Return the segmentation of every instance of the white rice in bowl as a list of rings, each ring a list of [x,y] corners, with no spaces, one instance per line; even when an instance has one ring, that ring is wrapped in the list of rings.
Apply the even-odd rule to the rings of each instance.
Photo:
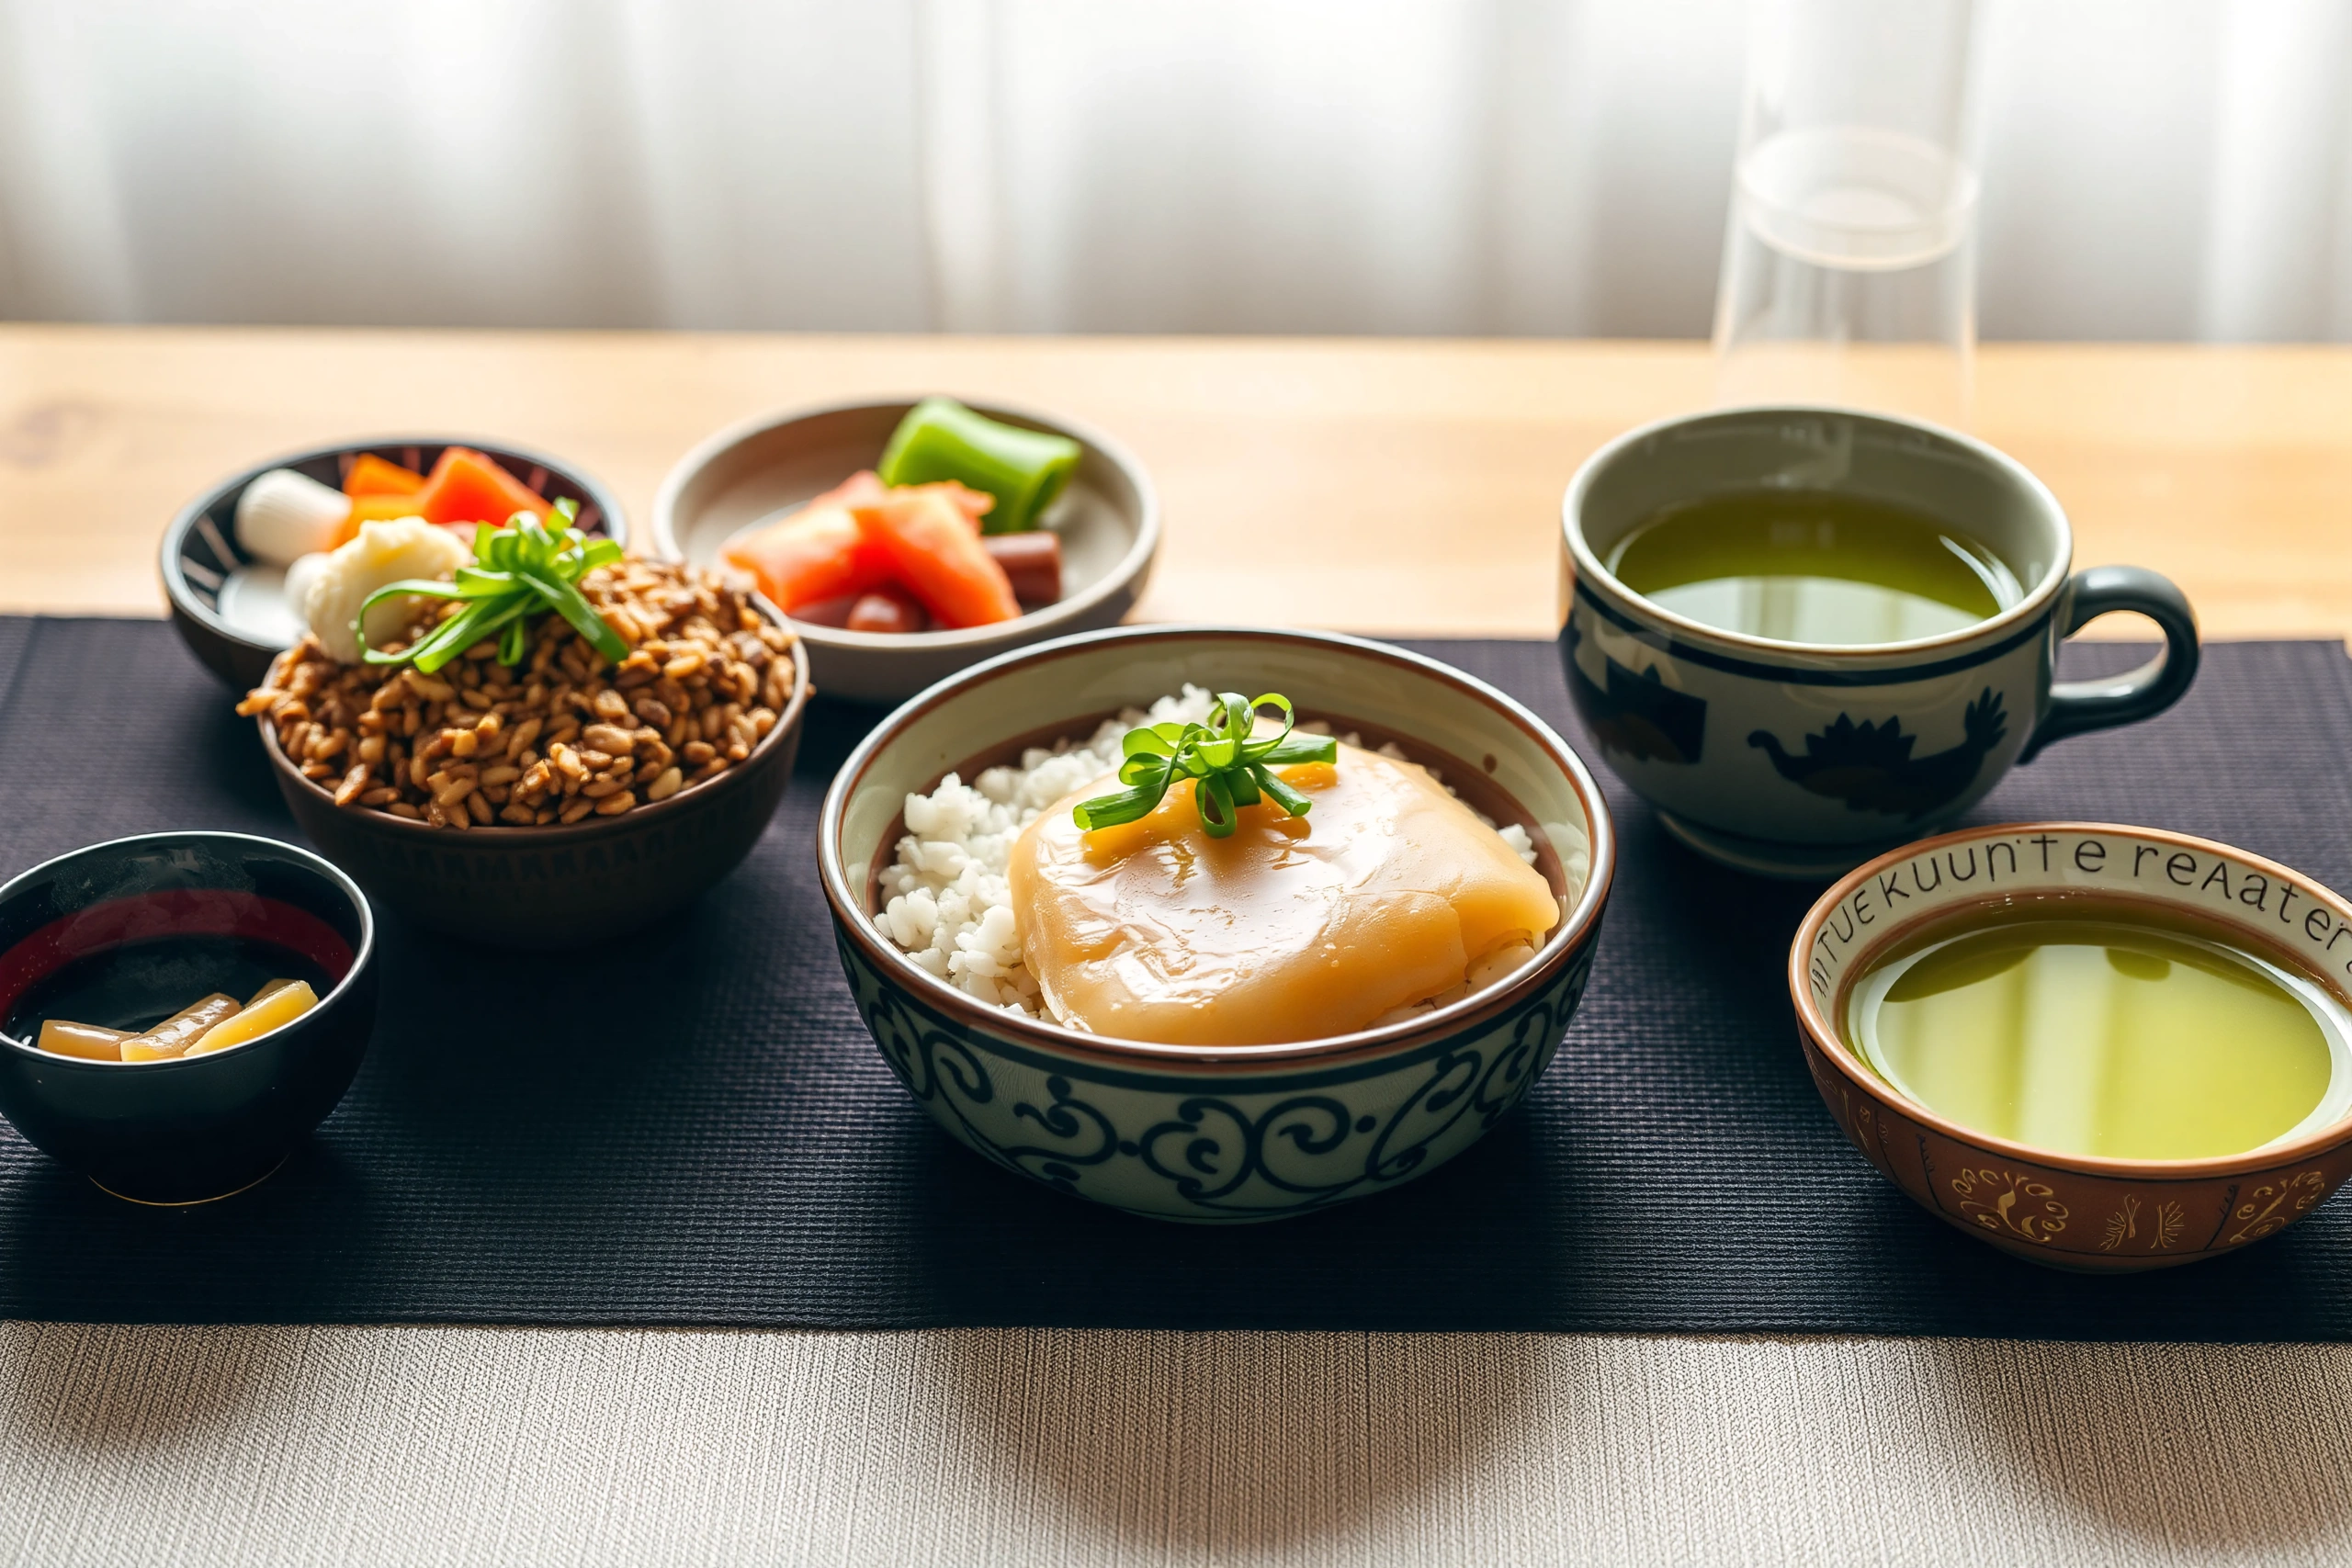
[[[1039,987],[1023,964],[1021,936],[1010,900],[1006,873],[1014,841],[1032,821],[1068,795],[1116,769],[1126,731],[1145,723],[1206,722],[1214,697],[1207,690],[1186,684],[1180,695],[1161,697],[1148,710],[1125,709],[1080,743],[1065,737],[1051,749],[1030,748],[1016,765],[989,768],[968,785],[951,773],[928,795],[908,795],[903,813],[908,831],[879,879],[885,907],[873,916],[876,928],[915,964],[974,997],[1033,1019],[1044,1016]],[[1475,963],[1463,986],[1375,1019],[1374,1026],[1408,1020],[1490,986],[1532,960],[1534,950],[1521,942]],[[1495,829],[1524,863],[1533,865],[1538,857],[1527,830],[1515,822]],[[1558,841],[1555,846],[1572,885],[1580,884],[1585,867],[1579,847]],[[1297,727],[1305,732],[1329,733],[1329,725],[1309,721]],[[1408,760],[1393,743],[1377,749],[1391,759]],[[1353,746],[1360,739],[1351,733],[1340,738]]]

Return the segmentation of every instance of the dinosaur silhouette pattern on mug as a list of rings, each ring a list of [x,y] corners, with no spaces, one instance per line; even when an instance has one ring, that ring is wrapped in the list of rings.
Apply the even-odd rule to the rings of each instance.
[[[1791,754],[1776,735],[1760,728],[1749,734],[1749,745],[1766,750],[1779,773],[1813,794],[1843,801],[1850,808],[1917,818],[1958,798],[1975,779],[1984,761],[2007,734],[2002,695],[1988,687],[1963,712],[1964,740],[1954,748],[1922,758],[1910,756],[1917,736],[1902,732],[1900,716],[1858,723],[1844,712],[1820,733],[1805,735],[1804,754]]]
[[[1566,661],[1573,700],[1589,728],[1604,748],[1623,752],[1634,760],[1689,765],[1701,760],[1708,704],[1702,699],[1665,685],[1656,663],[1638,673],[1604,654],[1602,682],[1592,681],[1574,657],[1584,637],[1580,627],[1571,619],[1567,628],[1569,656]]]

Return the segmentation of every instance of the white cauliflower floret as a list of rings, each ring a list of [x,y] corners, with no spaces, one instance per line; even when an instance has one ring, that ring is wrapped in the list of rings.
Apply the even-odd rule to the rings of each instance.
[[[413,518],[363,523],[357,536],[326,554],[322,561],[310,572],[302,603],[296,607],[326,652],[340,662],[354,663],[361,658],[357,624],[361,604],[379,588],[400,580],[447,580],[472,558],[469,548],[452,531]],[[423,599],[403,594],[380,603],[368,611],[365,630],[370,646],[379,646],[401,637],[417,617]]]

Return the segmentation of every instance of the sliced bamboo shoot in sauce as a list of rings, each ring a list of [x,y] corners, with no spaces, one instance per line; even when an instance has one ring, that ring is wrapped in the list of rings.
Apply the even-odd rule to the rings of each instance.
[[[59,1020],[45,1020],[41,1024],[37,1043],[38,1048],[51,1054],[85,1059],[116,1062],[121,1061],[120,1044],[126,1037],[125,1032]]]
[[[317,1004],[317,998],[308,982],[280,979],[265,986],[243,1009],[215,1026],[187,1048],[185,1055],[191,1056],[224,1050],[243,1043],[301,1016]]]
[[[226,993],[214,992],[149,1030],[122,1040],[120,1059],[127,1063],[176,1058],[209,1031],[241,1010],[239,1002]]]

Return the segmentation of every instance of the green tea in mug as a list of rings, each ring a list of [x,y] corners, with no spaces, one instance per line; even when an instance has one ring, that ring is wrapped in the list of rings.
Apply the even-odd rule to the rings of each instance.
[[[1606,565],[1628,588],[1671,613],[1721,630],[1790,642],[1845,646],[1909,641],[1965,629],[2018,603],[2023,594],[2016,575],[1996,553],[1947,522],[1892,502],[1835,491],[1759,489],[1718,494],[1669,506],[1643,522],[1618,546]]]
[[[1963,1127],[2038,1148],[2112,1158],[2169,1160],[2243,1154],[2340,1115],[2352,1087],[2346,1063],[2347,1014],[2317,983],[2233,942],[2222,926],[2060,904],[2048,915],[1975,913],[1936,925],[1871,967],[1854,989],[1848,1011],[1848,1040],[1873,1069],[1908,1098]]]

